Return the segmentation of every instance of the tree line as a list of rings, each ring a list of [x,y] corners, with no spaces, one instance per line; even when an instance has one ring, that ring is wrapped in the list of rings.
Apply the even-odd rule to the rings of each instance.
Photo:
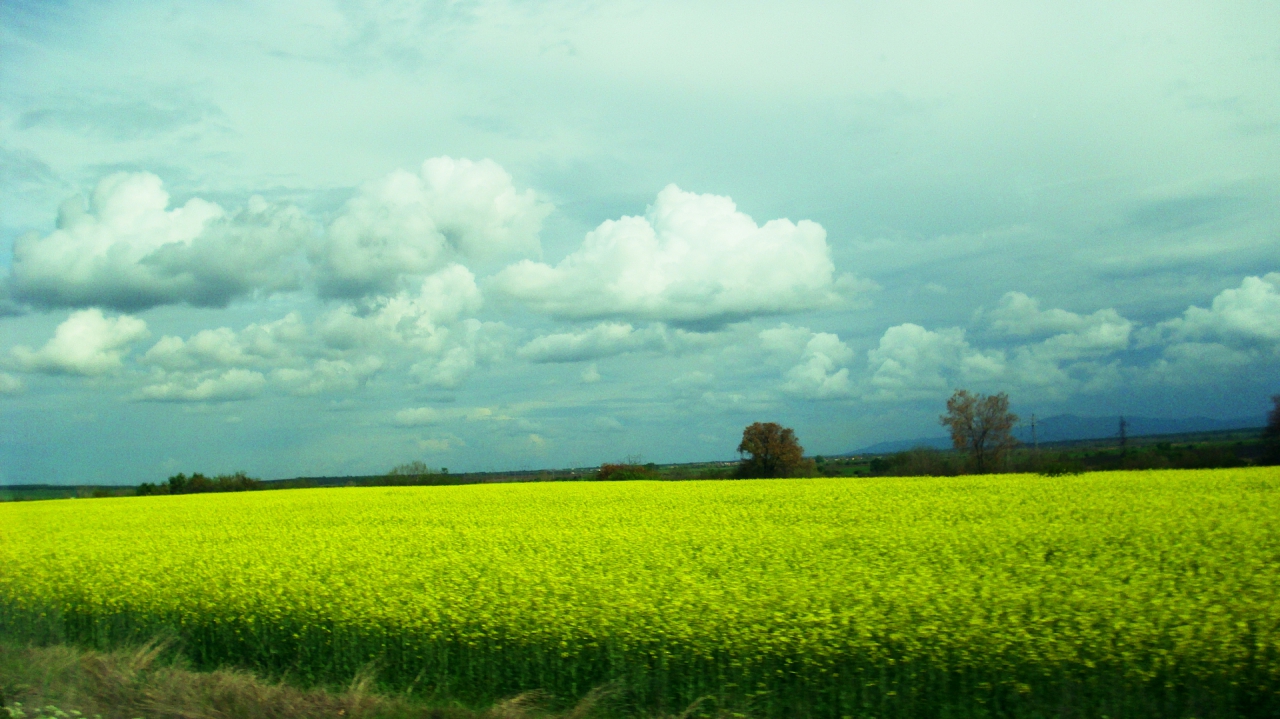
[[[1165,441],[1139,450],[1131,450],[1125,445],[1122,419],[1119,453],[1021,450],[1013,433],[1020,418],[1010,410],[1008,394],[976,394],[960,388],[952,394],[939,421],[949,432],[954,452],[918,448],[871,460],[869,470],[871,475],[922,476],[948,476],[972,473],[1016,472],[1058,474],[1107,469],[1193,469],[1243,466],[1253,461],[1268,465],[1280,464],[1280,395],[1274,395],[1261,440],[1261,453],[1248,462],[1230,447],[1219,445],[1197,446],[1176,446]],[[807,457],[793,430],[774,423],[756,423],[745,428],[738,452],[744,456],[733,475],[739,477],[805,477],[821,473]]]
[[[930,449],[914,449],[871,460],[868,472],[873,475],[924,475],[947,476],[971,473],[1016,472],[1059,474],[1099,469],[1197,468],[1242,466],[1245,462],[1227,446],[1181,447],[1162,442],[1143,449],[1104,456],[1065,452],[1021,450],[1013,432],[1020,418],[1010,410],[1008,394],[979,395],[960,388],[946,401],[946,411],[939,418],[940,424],[948,429],[954,451],[949,453]],[[807,457],[793,429],[773,422],[755,422],[745,428],[737,450],[741,459],[731,468],[706,470],[688,478],[705,479],[811,477],[822,474],[820,461]],[[209,477],[201,473],[173,475],[160,484],[144,483],[137,487],[137,496],[247,491],[308,486],[304,483],[266,483],[241,471]],[[356,486],[414,486],[470,483],[468,479],[417,461],[396,466],[384,476],[360,479]],[[624,462],[603,464],[589,479],[615,481],[665,478],[654,464],[640,464],[637,457]],[[1280,393],[1272,397],[1273,408],[1268,412],[1258,464],[1280,464]]]
[[[209,477],[197,472],[189,476],[184,473],[173,475],[164,482],[159,484],[143,483],[136,490],[137,496],[158,495],[168,495],[222,492],[257,491],[265,488],[265,484],[260,480],[250,477],[243,471]]]
[[[1006,394],[976,395],[962,389],[956,391],[948,401],[940,422],[949,429],[954,447],[969,457],[969,466],[978,473],[985,473],[1000,465],[1008,451],[1018,444],[1012,433],[1019,418],[1009,410],[1009,400]],[[742,457],[735,474],[739,478],[803,477],[818,474],[815,460],[806,458],[794,430],[775,423],[756,422],[744,429],[743,436],[737,450]]]

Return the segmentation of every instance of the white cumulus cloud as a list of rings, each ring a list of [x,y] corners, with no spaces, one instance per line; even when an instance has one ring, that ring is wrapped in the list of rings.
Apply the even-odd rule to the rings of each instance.
[[[532,191],[517,192],[510,175],[492,160],[474,161],[444,157],[427,160],[418,173],[399,171],[364,187],[328,228],[324,239],[313,252],[322,296],[351,298],[395,292],[402,278],[429,274],[454,261],[484,263],[541,255],[538,234],[550,206],[539,201]]]
[[[356,304],[346,304],[317,321],[319,334],[327,347],[347,351],[363,347],[408,357],[411,362],[410,375],[424,384],[450,388],[458,386],[477,368],[503,356],[507,345],[509,330],[503,323],[483,322],[471,316],[481,308],[482,298],[473,274],[462,265],[452,264],[423,279],[415,291],[375,297]]]
[[[55,231],[44,237],[32,232],[15,241],[10,293],[19,300],[46,307],[102,306],[129,311],[182,302],[198,306],[224,306],[232,299],[255,292],[297,288],[302,276],[302,251],[314,228],[297,208],[273,205],[255,196],[244,210],[230,214],[217,204],[194,198],[177,208],[168,209],[169,197],[158,177],[148,173],[117,173],[99,181],[87,209],[82,197],[73,197],[60,208]]]
[[[1102,309],[1087,316],[1056,308],[1045,310],[1040,309],[1038,300],[1020,292],[1008,292],[1003,296],[995,309],[985,313],[985,319],[992,329],[1002,334],[1011,336],[1054,335],[1067,335],[1091,339],[1083,340],[1086,345],[1099,343],[1112,348],[1124,349],[1127,345],[1127,338],[1132,325],[1113,309]]]
[[[1280,273],[1270,273],[1264,276],[1245,277],[1239,287],[1226,289],[1214,297],[1209,308],[1190,306],[1181,316],[1162,322],[1139,333],[1140,344],[1147,346],[1163,345],[1161,357],[1150,367],[1150,377],[1155,380],[1180,385],[1197,383],[1207,374],[1240,371],[1260,363],[1275,363],[1280,357]]]
[[[175,336],[164,336],[143,355],[140,361],[170,371],[225,367],[267,367],[297,361],[296,349],[309,341],[309,330],[299,315],[291,313],[282,319],[267,323],[253,323],[238,333],[226,327],[200,331],[186,340]]]
[[[473,274],[464,266],[453,264],[424,278],[414,292],[403,291],[392,295],[379,296],[359,304],[346,304],[334,310],[320,320],[320,334],[331,347],[345,349],[378,342],[391,342],[414,346],[427,351],[440,350],[447,341],[451,325],[479,311],[483,301]]]
[[[460,438],[451,434],[447,434],[440,437],[423,438],[417,441],[418,447],[422,450],[429,453],[445,453],[457,449],[466,447],[466,443]]]
[[[855,354],[836,334],[810,331],[807,327],[797,327],[784,323],[776,327],[762,330],[758,335],[762,347],[783,357],[798,358],[798,362],[785,371],[782,389],[790,394],[813,399],[823,399],[852,396],[856,391],[847,366]]]
[[[890,400],[936,397],[958,387],[1029,392],[1042,397],[1063,398],[1074,392],[1098,392],[1112,389],[1121,379],[1119,355],[1131,348],[1135,325],[1110,308],[1083,315],[1060,309],[1041,309],[1039,301],[1021,292],[1006,292],[995,309],[977,315],[994,334],[1020,340],[1002,349],[985,349],[972,345],[961,327],[930,330],[910,322],[886,330],[878,346],[868,353],[870,375],[866,382],[868,399]]]
[[[24,383],[17,377],[0,371],[0,395],[13,394],[17,394],[22,392],[24,388]]]
[[[1109,388],[1119,379],[1118,364],[1106,359],[1130,348],[1135,325],[1110,307],[1085,315],[1059,309],[1040,310],[1039,301],[1019,292],[1010,292],[1005,294],[996,308],[985,315],[991,329],[1001,334],[1019,337],[1040,336],[1043,340],[1012,347],[1008,353],[1007,377],[1009,381],[1040,389],[1058,398],[1077,390],[1101,391]]]
[[[408,408],[398,411],[394,418],[395,424],[402,426],[419,426],[436,424],[442,421],[446,417],[438,410],[431,407],[422,407],[418,408]]]
[[[450,330],[449,343],[446,350],[426,353],[424,357],[410,368],[410,374],[425,384],[448,388],[457,387],[480,367],[487,366],[502,359],[510,342],[511,329],[501,323],[484,322],[474,319],[467,319],[457,324]]]
[[[571,362],[595,359],[636,351],[665,349],[668,344],[667,332],[663,326],[652,326],[638,330],[628,323],[603,322],[581,332],[558,333],[540,336],[527,343],[516,352],[519,357],[538,363],[561,362]]]
[[[502,262],[540,256],[539,231],[550,207],[529,190],[517,192],[508,173],[491,160],[474,161],[444,157],[427,160],[417,173],[398,171],[365,186],[323,230],[297,206],[274,204],[256,196],[237,212],[196,197],[173,209],[161,179],[151,173],[117,173],[101,179],[88,202],[77,196],[66,201],[58,213],[56,230],[46,235],[28,233],[15,242],[11,274],[0,282],[0,315],[18,312],[20,302],[41,307],[105,307],[128,311],[181,303],[203,307],[223,307],[236,298],[304,288],[318,291],[321,296],[353,299],[395,294],[417,279],[457,262],[494,269]]]
[[[1040,337],[1039,342],[1028,342],[1008,348],[1005,378],[1008,383],[1038,390],[1044,395],[1061,398],[1077,391],[1097,392],[1113,388],[1120,380],[1119,361],[1111,358],[1130,349],[1135,331],[1135,325],[1112,308],[1101,309],[1089,314],[1080,314],[1057,308],[1041,310],[1038,300],[1020,292],[1007,292],[994,310],[979,315],[996,334],[1017,338]]]
[[[367,356],[357,361],[318,359],[309,366],[301,368],[280,368],[273,371],[271,375],[272,380],[282,386],[291,394],[302,396],[354,390],[364,385],[368,378],[382,368],[383,362],[379,357]]]
[[[501,350],[501,346],[484,335],[484,324],[476,320],[469,320],[460,326],[461,331],[455,330],[451,332],[453,344],[440,353],[425,358],[411,366],[409,374],[424,384],[447,388],[456,388],[475,371],[479,364],[492,360]]]
[[[100,375],[118,371],[122,366],[122,359],[132,343],[148,336],[147,325],[143,320],[127,315],[107,317],[97,308],[74,312],[56,328],[54,335],[43,347],[34,351],[24,346],[13,347],[11,356],[17,368],[24,371],[57,374]]]
[[[1257,351],[1240,349],[1213,342],[1178,342],[1164,348],[1160,357],[1141,373],[1140,379],[1150,382],[1177,385],[1192,385],[1202,382],[1206,376],[1212,376],[1227,372],[1245,372],[1260,359]]]
[[[139,394],[139,398],[185,401],[240,399],[256,396],[266,385],[257,381],[258,376],[269,377],[269,383],[291,394],[306,395],[355,390],[383,367],[383,358],[360,349],[344,352],[326,348],[309,325],[295,312],[279,320],[252,324],[237,332],[225,327],[200,331],[185,340],[175,336],[164,336],[140,358],[140,362],[153,368],[149,383]],[[251,374],[228,374],[230,368],[254,370]]]
[[[1280,345],[1280,273],[1270,273],[1261,277],[1246,277],[1238,288],[1227,289],[1215,296],[1209,308],[1189,307],[1182,316],[1160,323],[1153,332],[1144,335],[1145,341],[1219,341],[1230,345],[1258,347]]]
[[[607,221],[587,235],[581,248],[554,266],[526,260],[506,268],[494,278],[494,287],[544,313],[563,318],[632,318],[684,323],[721,323],[761,315],[803,311],[830,304],[838,299],[840,289],[857,283],[836,282],[824,228],[811,221],[773,220],[759,226],[727,197],[688,193],[671,184],[659,193],[646,216]]]
[[[853,351],[833,333],[815,333],[806,344],[801,361],[786,372],[783,389],[791,393],[810,398],[823,399],[850,396],[855,390],[849,376],[849,369],[845,366],[853,357]]]
[[[510,330],[500,323],[485,323],[468,316],[480,308],[481,298],[470,270],[453,264],[421,280],[417,290],[341,304],[310,324],[295,312],[273,322],[253,323],[238,332],[227,327],[202,330],[188,337],[164,336],[139,359],[152,370],[145,397],[199,401],[206,397],[223,398],[195,388],[219,386],[228,368],[252,370],[266,377],[271,387],[300,396],[360,389],[374,375],[388,369],[401,368],[421,383],[455,388],[477,368],[503,355]]]
[[[924,398],[946,394],[956,383],[985,380],[998,376],[1004,371],[1005,359],[1002,353],[981,351],[972,347],[966,339],[962,328],[947,328],[933,332],[911,322],[888,328],[882,336],[877,347],[868,352],[870,375],[868,398],[886,400]]]
[[[209,376],[197,377],[182,374],[170,375],[163,381],[142,387],[137,394],[137,399],[152,401],[196,402],[245,400],[260,395],[268,382],[261,372],[235,368]]]

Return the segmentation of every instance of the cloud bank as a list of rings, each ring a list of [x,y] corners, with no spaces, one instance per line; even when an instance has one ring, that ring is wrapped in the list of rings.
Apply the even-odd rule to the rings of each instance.
[[[197,197],[169,210],[169,197],[159,177],[149,173],[116,173],[100,180],[87,206],[83,197],[71,197],[60,208],[55,230],[49,234],[28,233],[16,240],[11,276],[2,289],[16,300],[42,308],[102,307],[131,312],[171,304],[221,308],[236,299],[310,287],[322,298],[355,299],[396,293],[420,278],[460,261],[483,267],[506,260],[540,256],[539,230],[550,207],[529,191],[516,191],[509,174],[491,160],[475,161],[443,157],[426,160],[418,174],[398,171],[365,186],[325,228],[298,208],[253,197],[242,210],[232,212]],[[0,310],[8,300],[0,296]]]
[[[542,263],[539,233],[550,208],[494,162],[445,158],[428,159],[417,172],[397,171],[364,186],[325,223],[294,207],[254,197],[236,212],[197,198],[175,208],[156,175],[119,172],[101,180],[88,203],[75,197],[63,206],[53,233],[24,235],[15,245],[13,266],[0,290],[37,308],[75,308],[42,347],[14,346],[4,354],[3,369],[33,375],[79,375],[123,388],[121,396],[138,402],[225,403],[357,393],[369,386],[421,392],[413,402],[452,401],[473,376],[515,358],[493,376],[530,371],[535,364],[582,363],[560,388],[570,402],[591,404],[604,386],[624,396],[643,371],[622,357],[643,352],[657,369],[659,385],[684,410],[723,413],[763,412],[804,403],[934,403],[957,387],[1008,392],[1029,401],[1057,400],[1130,386],[1189,385],[1211,372],[1247,372],[1280,358],[1280,272],[1250,277],[1172,318],[1143,327],[1111,308],[1081,313],[1043,306],[1034,296],[1011,290],[964,327],[902,321],[868,335],[842,337],[829,327],[763,326],[767,317],[843,307],[860,283],[837,273],[822,225],[777,218],[759,225],[727,197],[663,188],[645,214],[603,222],[557,264]],[[129,352],[150,333],[146,322],[129,314],[103,313],[181,304],[210,308],[293,290],[298,294],[273,300],[294,310],[277,319],[165,335],[132,359]],[[479,411],[416,405],[389,414],[400,431],[494,418]],[[509,310],[513,302],[542,315],[536,328],[485,320],[482,313]],[[557,426],[518,419],[530,448],[557,442]],[[634,427],[635,418],[610,408],[590,415],[598,432]],[[448,433],[414,440],[428,451],[450,451],[467,443]],[[0,373],[0,395],[15,397],[28,391],[26,378]]]
[[[301,278],[297,255],[314,229],[298,208],[273,205],[255,196],[242,211],[230,214],[218,205],[197,198],[169,211],[169,196],[158,177],[148,173],[117,173],[99,181],[87,208],[82,197],[69,198],[59,210],[56,231],[44,237],[30,232],[16,240],[10,290],[16,299],[42,308],[98,306],[130,312],[161,305],[183,303],[203,307],[225,306],[230,300],[256,292],[296,288]]]
[[[1229,288],[1216,295],[1208,308],[1191,306],[1179,317],[1162,322],[1139,333],[1139,342],[1144,345],[1163,345],[1160,359],[1153,367],[1148,381],[1160,381],[1183,385],[1196,383],[1204,376],[1218,373],[1244,371],[1251,367],[1280,362],[1280,272],[1261,276],[1245,277],[1238,288]]]
[[[1147,333],[1147,341],[1171,340],[1177,342],[1212,340],[1239,347],[1272,348],[1280,344],[1280,273],[1273,272],[1261,277],[1246,277],[1238,288],[1227,289],[1215,296],[1209,308],[1189,307],[1182,316],[1160,323],[1153,333]]]

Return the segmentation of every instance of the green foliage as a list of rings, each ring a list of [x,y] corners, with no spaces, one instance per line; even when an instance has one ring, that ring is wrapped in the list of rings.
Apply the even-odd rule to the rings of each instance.
[[[9,707],[0,706],[0,712],[4,712],[0,717],[4,719],[81,719],[85,716],[76,710],[65,711],[53,705],[26,707],[20,701]],[[95,714],[93,719],[100,719],[101,715]]]
[[[1073,474],[1078,474],[1085,471],[1086,467],[1079,457],[1068,452],[1061,452],[1032,450],[1023,452],[1014,453],[1009,462],[1009,469],[1014,472],[1033,473],[1048,476],[1059,476]],[[1140,467],[1129,467],[1134,470]],[[1118,460],[1120,455],[1116,454]]]
[[[1168,469],[1202,469],[1242,467],[1247,464],[1232,446],[1224,444],[1186,444],[1158,443],[1143,447],[1129,447],[1125,451],[1107,450],[1066,450],[1033,452],[1029,451],[1017,452],[1011,458],[1009,464],[1010,471],[1049,474],[1079,473],[1085,471]]]
[[[1100,471],[1164,469],[1204,469],[1245,467],[1251,463],[1245,458],[1252,450],[1239,443],[1196,443],[1178,444],[1164,442],[1143,446],[1130,446],[1123,451],[1114,447],[1093,447],[1058,449],[1015,449],[1006,454],[998,469],[987,473],[1029,473],[1054,476]],[[873,458],[869,461],[869,474],[876,476],[954,476],[969,473],[977,468],[960,453],[926,448],[916,448],[911,450]]]
[[[874,458],[870,464],[870,474],[878,476],[955,476],[966,472],[962,457],[954,453],[949,453],[927,448],[915,448],[883,457]]]

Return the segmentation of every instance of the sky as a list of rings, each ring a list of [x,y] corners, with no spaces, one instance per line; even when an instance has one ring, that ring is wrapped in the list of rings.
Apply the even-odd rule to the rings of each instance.
[[[590,466],[628,458],[662,462],[732,459],[746,424],[769,420],[794,428],[809,455],[847,452],[876,442],[944,434],[937,420],[951,391],[1006,392],[1016,413],[1261,419],[1280,385],[1280,5],[1266,1],[1197,2],[492,2],[17,0],[0,4],[0,483],[140,483],[182,472],[245,472],[261,478],[374,474],[413,460],[459,472]]]

